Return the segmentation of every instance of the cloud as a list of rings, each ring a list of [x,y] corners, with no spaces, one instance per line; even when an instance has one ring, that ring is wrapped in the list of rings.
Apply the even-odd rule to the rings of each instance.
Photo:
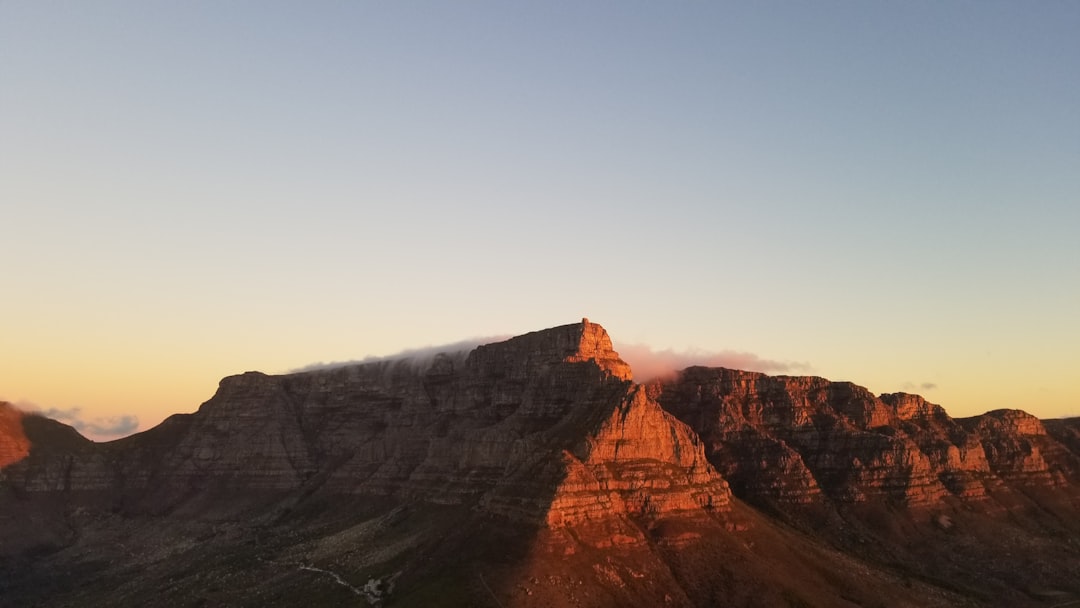
[[[464,355],[479,346],[505,340],[512,336],[494,336],[483,338],[474,338],[437,346],[429,346],[404,350],[394,354],[385,356],[370,356],[362,359],[334,362],[318,362],[291,370],[287,373],[297,373],[321,370],[335,369],[348,366],[393,361],[400,361],[405,362],[422,371],[430,367],[436,356],[440,354],[455,355]]]
[[[621,358],[630,365],[634,373],[635,381],[644,382],[696,365],[763,372],[778,373],[811,369],[808,363],[779,361],[761,358],[757,354],[729,350],[719,351],[690,350],[686,351],[658,350],[643,344],[624,344],[615,347]],[[410,365],[422,373],[430,366],[436,355],[443,354],[463,357],[478,346],[508,339],[513,336],[493,336],[484,338],[476,338],[443,345],[404,350],[395,354],[384,356],[371,356],[361,359],[326,363],[318,362],[291,370],[287,373],[296,373],[334,369],[354,365],[399,361]]]
[[[669,375],[691,366],[723,367],[733,369],[773,373],[783,373],[793,371],[804,371],[810,369],[809,363],[801,362],[789,362],[764,359],[753,353],[729,350],[717,351],[692,350],[676,351],[671,349],[657,350],[645,344],[625,344],[616,346],[616,350],[622,359],[629,364],[634,373],[635,382],[643,382]]]
[[[82,412],[82,408],[74,407],[69,409],[51,408],[47,409],[25,408],[41,415],[68,424],[87,437],[97,440],[105,440],[114,439],[134,433],[139,428],[139,422],[137,416],[127,415],[86,419]]]
[[[938,384],[931,382],[923,382],[919,384],[908,381],[901,385],[900,389],[905,392],[917,390],[924,391],[930,391],[938,388]]]

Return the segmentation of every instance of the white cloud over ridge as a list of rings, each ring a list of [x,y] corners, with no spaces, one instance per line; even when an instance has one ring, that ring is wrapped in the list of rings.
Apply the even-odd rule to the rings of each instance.
[[[676,351],[672,349],[657,350],[645,344],[622,344],[614,346],[621,358],[628,363],[633,371],[635,382],[644,382],[673,375],[680,370],[693,366],[720,367],[732,369],[770,373],[782,373],[810,370],[810,364],[803,362],[793,362],[765,359],[753,353],[729,350],[711,351],[694,349],[683,351]]]
[[[317,362],[298,368],[292,369],[287,373],[298,373],[323,370],[331,370],[349,366],[396,361],[406,362],[418,369],[423,370],[427,369],[438,354],[457,355],[465,355],[477,347],[483,345],[503,341],[512,336],[492,336],[483,338],[473,338],[443,345],[429,346],[404,350],[394,354],[383,356],[370,356],[360,359],[332,362]]]
[[[100,441],[105,441],[129,435],[137,431],[139,427],[138,417],[134,415],[126,415],[106,417],[85,418],[80,407],[67,408],[69,409],[51,408],[47,409],[25,408],[29,411],[58,421],[71,426],[88,438]]]

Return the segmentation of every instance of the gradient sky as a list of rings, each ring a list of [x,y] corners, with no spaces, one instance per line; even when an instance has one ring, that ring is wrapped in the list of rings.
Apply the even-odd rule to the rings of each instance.
[[[68,2],[0,0],[0,397],[28,408],[69,410],[69,419],[104,428],[136,415],[143,430],[173,412],[190,412],[213,394],[219,377],[252,369],[280,373],[315,362],[355,359],[474,337],[521,333],[590,317],[629,350],[737,351],[781,370],[856,382],[876,392],[917,391],[958,417],[1013,406],[1047,418],[1080,412],[1080,2],[543,2]]]

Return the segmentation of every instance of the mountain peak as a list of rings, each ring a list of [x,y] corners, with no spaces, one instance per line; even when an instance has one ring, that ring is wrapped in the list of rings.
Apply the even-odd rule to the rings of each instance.
[[[594,361],[603,369],[611,374],[624,380],[632,380],[632,371],[629,365],[619,357],[618,353],[614,351],[612,342],[607,332],[601,325],[590,322],[588,318],[583,318],[581,323],[569,326],[580,328],[580,334],[577,340],[577,348],[575,354],[568,357],[566,361]]]
[[[593,362],[606,374],[625,381],[633,381],[631,367],[619,357],[606,330],[600,325],[583,318],[581,322],[549,328],[517,336],[506,341],[480,346],[470,355],[475,364],[484,365],[488,362],[500,361],[499,365],[508,365],[515,368],[517,374],[529,374],[542,367],[560,363]]]

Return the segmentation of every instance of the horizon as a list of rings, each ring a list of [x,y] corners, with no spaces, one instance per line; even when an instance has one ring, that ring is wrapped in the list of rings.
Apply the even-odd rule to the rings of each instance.
[[[0,399],[69,414],[89,426],[143,430],[205,401],[219,378],[250,368],[277,374],[319,361],[360,359],[475,336],[522,334],[586,315],[602,322],[616,343],[675,353],[742,353],[746,360],[803,366],[799,372],[857,384],[876,393],[914,391],[959,417],[1007,407],[1047,418],[1080,415],[1080,388],[1071,380],[1080,366],[1080,240],[1080,36],[1080,4],[862,5],[845,3],[663,6],[646,3],[546,3],[542,6],[253,2],[150,5],[108,0],[94,4],[0,3],[0,114],[0,212],[6,296],[0,310]]]
[[[808,373],[795,373],[807,366],[801,363],[764,360],[751,353],[728,351],[720,352],[657,350],[642,344],[625,344],[622,348],[631,354],[629,360],[613,339],[613,350],[630,366],[635,384],[646,384],[674,377],[689,367],[723,368],[761,373],[770,376],[805,377],[821,377]],[[445,344],[406,349],[394,354],[344,361],[320,362],[268,375],[288,375],[312,373],[349,367],[393,363],[408,363],[423,369],[439,354],[467,355],[478,347],[514,339],[524,334],[513,336],[504,335],[470,339]],[[122,416],[109,419],[87,419],[78,408],[63,410],[52,408],[43,410],[29,403],[17,404],[0,398],[0,403],[9,402],[24,414],[44,416],[71,426],[83,436],[97,442],[106,442],[124,438],[153,428],[165,420],[141,427],[137,419]],[[917,389],[932,390],[934,386],[883,392],[870,391],[877,398],[889,393],[905,393],[919,396],[931,403],[935,402]],[[955,419],[977,416],[1003,409],[1022,410],[1022,408],[996,408],[963,416],[954,415],[945,404],[936,403]],[[239,375],[243,373],[267,373],[256,370],[248,370],[229,375]],[[858,382],[825,378],[831,382],[848,382],[860,386]],[[174,412],[166,414],[165,418],[175,414],[194,413],[196,409],[189,412]],[[1074,414],[1041,419],[1080,417]],[[544,331],[562,326],[554,326],[535,331]],[[645,369],[640,376],[636,369]],[[602,327],[601,323],[589,322]]]

